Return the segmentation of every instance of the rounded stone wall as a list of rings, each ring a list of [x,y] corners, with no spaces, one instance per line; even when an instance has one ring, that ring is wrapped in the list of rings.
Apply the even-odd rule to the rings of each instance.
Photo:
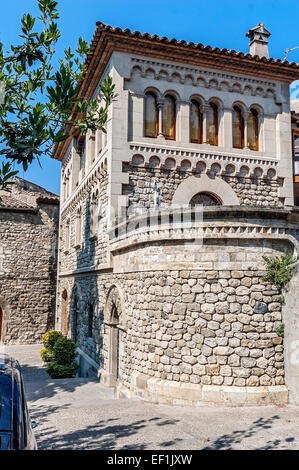
[[[153,402],[184,404],[197,404],[206,402],[240,404],[279,403],[288,402],[288,393],[284,376],[284,353],[282,339],[277,332],[282,322],[281,311],[281,295],[277,288],[264,281],[265,267],[263,256],[277,256],[286,251],[296,252],[298,235],[294,226],[285,220],[286,214],[267,213],[268,218],[259,216],[258,223],[255,211],[237,212],[235,208],[226,212],[225,223],[222,208],[207,208],[201,227],[201,236],[196,239],[195,233],[199,234],[199,222],[187,223],[184,230],[172,224],[167,228],[158,218],[156,226],[139,223],[111,235],[112,270],[92,275],[96,301],[95,336],[86,343],[87,318],[85,309],[91,277],[86,275],[77,276],[75,283],[80,287],[82,308],[79,317],[79,348],[98,364],[101,382],[111,386],[117,386],[118,394],[128,396],[136,395]]]

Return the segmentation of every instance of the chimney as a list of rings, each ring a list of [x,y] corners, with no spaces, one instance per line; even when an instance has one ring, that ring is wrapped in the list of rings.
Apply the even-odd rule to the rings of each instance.
[[[260,57],[264,57],[269,58],[268,47],[268,37],[272,34],[265,28],[263,23],[259,23],[259,25],[251,29],[246,33],[246,37],[249,37],[250,41],[250,54],[254,56],[254,55],[258,55]]]

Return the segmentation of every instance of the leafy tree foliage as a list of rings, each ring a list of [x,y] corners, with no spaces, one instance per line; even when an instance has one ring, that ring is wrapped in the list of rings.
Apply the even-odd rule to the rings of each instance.
[[[13,168],[13,162],[21,164],[24,170],[36,159],[40,162],[40,157],[45,154],[50,154],[54,144],[64,140],[79,131],[84,136],[89,129],[93,131],[99,128],[105,133],[108,107],[115,97],[114,86],[110,77],[103,80],[100,89],[100,95],[104,104],[100,108],[98,100],[79,97],[79,90],[87,71],[85,59],[89,51],[87,43],[79,37],[77,49],[73,52],[68,47],[64,52],[64,57],[60,60],[58,69],[54,71],[53,63],[57,43],[61,35],[57,21],[59,17],[57,0],[37,0],[40,15],[37,19],[28,14],[24,14],[21,23],[20,45],[11,47],[7,53],[0,42],[0,82],[1,86],[0,115],[0,154],[4,159],[0,172],[0,189],[10,190],[10,178],[18,173]]]

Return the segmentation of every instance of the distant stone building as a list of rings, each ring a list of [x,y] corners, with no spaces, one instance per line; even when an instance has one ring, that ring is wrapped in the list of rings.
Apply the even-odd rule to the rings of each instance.
[[[31,182],[15,177],[11,193],[1,191],[0,212],[0,344],[19,343],[32,343],[40,341],[43,334],[50,328],[54,328],[57,261],[57,253],[59,206],[59,197]]]
[[[262,23],[249,31],[250,50],[248,54],[123,30],[98,23],[87,62],[88,73],[80,94],[101,100],[99,85],[105,76],[111,76],[118,96],[109,109],[107,133],[98,132],[76,137],[56,145],[53,156],[62,162],[57,310],[56,325],[79,344],[82,374],[97,373],[102,382],[129,396],[134,394],[153,401],[171,403],[279,403],[287,401],[289,390],[295,396],[293,385],[285,384],[285,356],[291,346],[283,345],[277,331],[282,323],[296,331],[296,310],[287,295],[284,316],[279,290],[264,281],[265,267],[263,256],[279,256],[285,251],[298,255],[299,213],[294,207],[292,143],[289,84],[299,78],[299,65],[268,58],[268,32]]]

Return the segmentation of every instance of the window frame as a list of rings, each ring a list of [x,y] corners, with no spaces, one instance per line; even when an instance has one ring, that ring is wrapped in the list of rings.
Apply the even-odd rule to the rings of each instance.
[[[171,94],[170,93],[166,93],[164,97],[164,101],[162,115],[162,133],[165,139],[166,140],[170,140],[175,141],[176,139],[176,116],[177,118],[176,106],[177,102],[175,97]],[[173,136],[166,136],[164,130],[165,132],[164,115],[165,103],[167,98],[170,98],[172,102],[173,108],[173,120],[172,125],[173,123],[172,129],[173,127]]]
[[[219,105],[216,103],[212,101],[207,104],[213,109],[213,121],[215,128],[215,143],[210,143],[208,140],[208,113],[206,119],[207,119],[206,130],[207,135],[206,136],[207,144],[209,145],[218,146],[219,123]]]
[[[200,110],[200,103],[197,99],[193,98],[190,100],[189,115],[189,126],[190,138],[190,142],[193,143],[202,144],[203,142],[203,115],[201,111]],[[192,139],[191,134],[191,124],[192,106],[196,106],[198,112],[199,130],[199,139]]]
[[[144,137],[151,138],[157,138],[159,133],[159,112],[157,102],[157,96],[155,92],[150,90],[145,93],[144,104]],[[146,125],[147,103],[147,97],[150,96],[154,98],[155,114],[155,119],[156,123],[155,128],[156,128],[154,137],[153,135],[148,135],[146,131],[147,127]]]
[[[242,108],[238,105],[237,104],[233,106],[233,110],[232,127],[232,144],[233,148],[240,149],[244,149],[245,145],[245,123],[244,119],[242,115]],[[234,143],[234,112],[238,113],[240,118],[239,123],[241,126],[241,146],[236,146]]]
[[[259,151],[259,114],[257,110],[253,108],[251,108],[249,114],[247,122],[247,146],[250,150],[255,151]],[[256,139],[255,140],[255,147],[257,148],[251,148],[249,145],[249,129],[248,125],[250,117],[250,115],[254,116],[254,121]]]

